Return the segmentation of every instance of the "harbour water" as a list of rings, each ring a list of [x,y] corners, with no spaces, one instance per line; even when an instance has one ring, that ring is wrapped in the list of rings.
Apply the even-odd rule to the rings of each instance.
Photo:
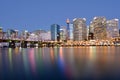
[[[79,47],[54,47],[49,48],[45,47],[41,48],[0,48],[0,80],[81,80],[120,80],[120,47],[110,46],[90,46],[84,47],[86,46],[83,46]]]

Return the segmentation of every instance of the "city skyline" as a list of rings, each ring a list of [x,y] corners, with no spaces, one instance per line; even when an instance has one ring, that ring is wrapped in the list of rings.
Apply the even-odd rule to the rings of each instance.
[[[2,29],[5,31],[10,28],[11,29],[25,30],[33,31],[38,29],[49,30],[51,24],[57,24],[61,25],[66,26],[66,24],[65,22],[68,17],[71,20],[75,18],[86,18],[87,20],[87,25],[90,25],[90,21],[92,21],[93,17],[98,16],[104,16],[109,20],[115,18],[116,18],[120,19],[120,14],[119,7],[120,7],[119,3],[120,1],[118,0],[105,1],[103,0],[89,0],[91,1],[83,0],[74,0],[68,1],[70,0],[64,0],[58,1],[54,0],[50,1],[46,0],[42,1],[43,0],[38,1],[38,0],[35,1],[31,0],[32,1],[25,0],[17,1],[13,0],[9,1],[1,0],[0,11],[1,9],[0,18],[0,26],[4,28]]]
[[[51,31],[51,26],[53,24],[50,25],[49,25],[48,29],[43,28],[39,28],[39,27],[35,29],[31,29],[33,30],[31,31],[28,29],[24,29],[22,30],[17,28],[13,28],[9,27],[11,28],[6,28],[6,29],[5,31],[4,26],[2,27],[1,25],[0,27],[2,30],[6,32],[6,31],[11,30],[17,30],[18,32],[25,31],[33,32],[37,30],[40,30]],[[56,23],[52,23],[54,24],[56,24],[60,26],[61,27],[66,27],[67,29],[68,26],[66,21],[69,20],[69,24],[72,24],[73,25],[74,20],[79,18],[75,18],[71,20],[68,18],[67,18],[65,22],[64,21],[65,25],[58,24]],[[93,19],[97,17],[102,17],[106,18],[107,21],[115,19],[116,21],[117,19],[119,24],[120,22],[118,18],[113,18],[108,20],[106,17],[102,16],[97,16],[93,17]],[[86,23],[86,27],[89,28],[91,24],[92,23],[92,19],[89,23],[91,23],[88,25],[87,25],[86,21],[87,22],[86,18],[82,18],[80,19],[85,19],[86,20],[85,24]],[[120,31],[120,27],[118,23],[118,28]]]

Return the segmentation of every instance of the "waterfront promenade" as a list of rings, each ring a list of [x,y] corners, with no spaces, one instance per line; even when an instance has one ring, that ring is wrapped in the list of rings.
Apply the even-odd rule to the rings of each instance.
[[[120,46],[120,38],[115,38],[117,39],[103,40],[91,40],[77,41],[39,41],[35,40],[37,41],[30,40],[16,39],[0,39],[0,47],[11,47],[9,48],[21,47],[25,48],[30,47],[55,47],[53,46],[61,47],[67,47],[82,46]]]

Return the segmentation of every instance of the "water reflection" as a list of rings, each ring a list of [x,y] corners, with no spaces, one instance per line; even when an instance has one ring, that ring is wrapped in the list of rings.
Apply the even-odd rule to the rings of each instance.
[[[13,65],[12,61],[13,63],[12,58],[12,53],[13,53],[11,48],[8,49],[8,53],[9,65],[11,67],[9,67],[12,72]]]
[[[19,80],[28,79],[57,79],[68,79],[66,80],[73,79],[83,79],[88,80],[86,79],[101,80],[120,79],[119,75],[120,73],[120,62],[119,64],[120,59],[120,55],[119,53],[120,47],[113,47],[115,46],[109,47],[104,46],[106,47],[101,46],[99,47],[92,46],[90,47],[70,47],[62,48],[64,47],[57,48],[59,47],[49,48],[14,48],[16,49],[8,48],[0,48],[0,80],[5,79],[15,79]]]

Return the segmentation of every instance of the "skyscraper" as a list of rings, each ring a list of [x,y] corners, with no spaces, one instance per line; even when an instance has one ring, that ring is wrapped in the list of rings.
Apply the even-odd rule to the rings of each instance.
[[[87,38],[87,32],[86,19],[84,18],[77,18],[73,19],[73,29],[74,37],[74,41],[86,40]]]
[[[108,38],[112,38],[119,37],[119,27],[118,29],[119,25],[119,20],[117,19],[111,19],[113,20],[108,20],[107,23],[107,34]]]
[[[67,40],[73,40],[73,25],[70,21],[69,19],[66,20],[67,26]]]
[[[51,27],[51,40],[55,41],[59,41],[60,39],[60,26],[57,24],[52,24]]]
[[[69,33],[68,38],[69,40],[73,40],[73,24],[71,22],[69,25]]]
[[[65,41],[66,40],[67,30],[65,26],[61,26],[60,31],[60,39],[61,41]]]
[[[107,39],[107,33],[106,29],[107,31],[106,22],[106,18],[104,17],[94,17],[94,18],[90,25],[90,33],[93,33],[95,41],[96,40],[100,40]]]
[[[70,20],[67,18],[66,22],[67,26],[67,30],[66,37],[67,41],[69,38],[69,28]]]

